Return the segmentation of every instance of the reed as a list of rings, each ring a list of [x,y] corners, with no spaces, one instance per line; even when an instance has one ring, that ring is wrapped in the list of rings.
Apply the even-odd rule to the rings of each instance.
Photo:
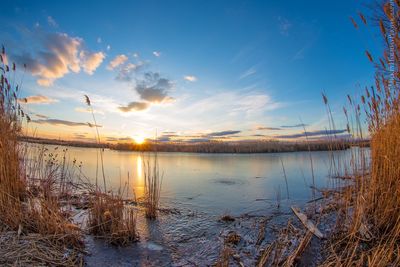
[[[18,226],[21,216],[20,212],[16,212],[15,216],[11,214],[9,209],[12,208],[17,211],[21,209],[21,200],[25,193],[25,187],[24,182],[21,178],[21,174],[19,162],[19,151],[17,137],[21,131],[20,120],[24,114],[18,102],[17,95],[19,88],[11,86],[14,82],[9,79],[15,76],[16,68],[14,63],[11,69],[7,64],[7,55],[3,46],[0,56],[0,70],[1,74],[0,89],[0,219],[3,224],[14,228]]]
[[[52,160],[46,160],[43,152],[34,162],[28,158],[28,149],[23,145],[18,143],[18,137],[22,135],[21,126],[23,120],[29,123],[30,119],[29,115],[25,114],[19,103],[18,95],[21,88],[16,80],[17,67],[13,62],[11,68],[6,61],[7,55],[3,46],[0,56],[0,70],[1,74],[0,89],[0,239],[15,236],[22,242],[10,242],[8,248],[0,251],[0,259],[11,259],[8,252],[17,250],[21,253],[18,258],[14,258],[12,263],[8,262],[4,264],[19,265],[18,261],[24,262],[34,258],[40,261],[40,265],[51,265],[51,261],[40,252],[33,257],[29,256],[31,249],[28,244],[30,243],[35,236],[41,245],[45,244],[38,240],[46,240],[47,249],[63,253],[69,248],[72,253],[64,257],[65,262],[77,262],[83,245],[79,228],[70,222],[70,216],[65,213],[59,202],[62,190],[68,190],[67,183],[65,160],[62,164],[51,154]]]
[[[125,205],[121,195],[105,194],[97,192],[91,202],[91,207],[88,214],[88,228],[89,232],[97,237],[102,238],[115,245],[127,245],[134,241],[138,241],[138,237],[136,229],[136,213],[132,208]]]
[[[145,199],[144,203],[146,212],[146,217],[150,219],[154,219],[157,217],[157,213],[159,205],[162,183],[163,174],[160,173],[158,162],[157,153],[155,153],[153,159],[152,164],[150,159],[144,162],[144,178],[145,186],[144,184],[145,194]]]
[[[103,181],[103,187],[102,189],[98,186],[97,175],[98,166],[96,166],[96,181],[95,188],[92,192],[92,197],[90,201],[90,208],[88,212],[88,232],[98,237],[106,240],[110,243],[116,245],[127,245],[132,242],[138,240],[138,237],[136,229],[136,212],[130,207],[125,205],[123,198],[125,188],[121,188],[121,183],[117,194],[113,194],[112,190],[107,191],[106,177],[105,176],[103,152],[104,148],[100,147],[101,142],[101,138],[91,101],[88,95],[84,95],[85,101],[91,113],[94,124],[89,124],[90,127],[95,127],[96,131],[96,141],[99,146],[100,162]]]
[[[337,232],[331,239],[328,257],[324,265],[331,266],[400,266],[400,260],[400,160],[400,111],[399,68],[400,44],[399,39],[400,1],[384,1],[373,20],[378,22],[386,48],[383,57],[376,62],[370,52],[366,53],[369,60],[374,64],[377,69],[375,87],[366,88],[365,93],[361,98],[361,104],[357,104],[349,96],[349,100],[355,112],[357,131],[362,134],[360,119],[362,110],[364,110],[368,123],[368,128],[371,139],[371,161],[369,166],[362,159],[353,169],[355,174],[353,184],[344,191],[341,198],[343,206],[339,212],[346,221]],[[367,21],[364,16],[360,16],[363,22]],[[360,174],[359,169],[364,169]],[[343,230],[343,225],[347,226]],[[364,155],[359,156],[363,159]]]

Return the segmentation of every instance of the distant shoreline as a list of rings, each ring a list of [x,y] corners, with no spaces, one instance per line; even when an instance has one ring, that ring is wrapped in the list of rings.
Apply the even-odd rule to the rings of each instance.
[[[225,142],[218,142],[214,141],[210,142],[192,143],[147,143],[143,144],[125,143],[114,144],[108,143],[103,143],[99,144],[90,142],[71,141],[33,137],[20,136],[18,140],[31,143],[50,145],[58,145],[75,147],[94,148],[105,148],[113,150],[122,151],[151,152],[168,152],[203,153],[216,154],[220,153],[239,154],[272,153],[292,152],[311,151],[321,151],[344,150],[353,146],[366,147],[370,145],[369,140],[336,140],[326,141],[322,140],[306,142],[307,141],[288,142],[273,140],[251,141]]]

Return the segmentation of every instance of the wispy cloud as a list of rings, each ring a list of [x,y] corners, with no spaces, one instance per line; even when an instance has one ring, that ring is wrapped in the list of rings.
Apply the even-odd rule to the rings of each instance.
[[[257,130],[270,130],[268,131],[282,130],[281,128],[275,127],[258,126],[256,129]]]
[[[117,75],[115,79],[119,81],[131,82],[133,74],[136,73],[142,69],[145,65],[145,63],[143,62],[139,62],[135,64],[128,62],[120,67],[118,71]]]
[[[289,35],[289,31],[292,26],[292,25],[289,20],[283,17],[279,16],[278,19],[278,24],[279,30],[281,34],[282,35],[287,36]]]
[[[37,120],[32,120],[31,123],[44,124],[67,126],[77,127],[81,126],[92,127],[98,126],[96,127],[103,127],[100,125],[94,125],[90,123],[76,122],[64,120],[56,119],[39,119]]]
[[[75,108],[76,113],[77,112],[84,113],[92,113],[92,112],[97,114],[101,114],[104,115],[104,112],[102,111],[97,110],[93,109],[93,110],[86,108],[79,107]]]
[[[32,96],[29,96],[24,98],[20,98],[19,101],[19,102],[29,104],[48,104],[56,102],[58,102],[58,100],[50,98],[46,96],[40,95],[36,95]]]
[[[146,102],[131,102],[126,106],[119,106],[118,109],[122,112],[140,111],[148,109],[148,108],[150,105],[150,103]]]
[[[106,141],[112,142],[123,141],[132,141],[134,140],[130,137],[129,136],[125,137],[119,137],[107,136],[106,139]]]
[[[295,139],[305,137],[311,137],[322,136],[320,137],[331,135],[342,134],[348,131],[345,129],[341,130],[323,130],[309,131],[303,132],[296,134],[282,135],[274,136],[275,138],[284,139]]]
[[[243,79],[252,75],[256,73],[257,72],[255,68],[256,67],[251,67],[240,75],[239,79]]]
[[[234,130],[225,130],[227,131],[222,131],[209,133],[204,136],[211,137],[217,137],[233,135],[241,132],[242,131]]]
[[[34,114],[37,118],[44,119],[48,119],[49,117],[45,115],[36,113]]]
[[[49,25],[56,28],[58,27],[58,25],[54,18],[52,16],[48,16],[47,19]]]
[[[293,125],[287,125],[279,126],[282,128],[294,128],[305,127],[309,125],[307,124],[297,124]]]
[[[128,60],[128,57],[126,55],[122,54],[119,55],[117,55],[112,61],[111,60],[107,67],[107,69],[112,70],[124,63]]]
[[[184,79],[190,82],[193,82],[197,81],[197,77],[192,75],[188,75],[184,76]]]
[[[160,57],[161,56],[161,52],[157,51],[153,51],[154,52],[152,54],[156,57]]]

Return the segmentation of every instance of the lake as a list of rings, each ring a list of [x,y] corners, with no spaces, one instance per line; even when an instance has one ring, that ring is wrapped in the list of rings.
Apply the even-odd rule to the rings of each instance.
[[[216,214],[227,211],[235,213],[242,213],[257,208],[265,207],[265,203],[257,203],[262,199],[266,201],[276,202],[278,190],[282,199],[287,198],[287,194],[284,170],[286,174],[290,200],[300,203],[311,199],[311,185],[313,184],[310,155],[312,158],[315,187],[328,187],[331,181],[328,177],[332,168],[332,155],[337,159],[345,160],[351,157],[352,149],[344,151],[326,152],[327,151],[256,154],[207,154],[185,153],[158,153],[157,157],[160,170],[163,174],[162,185],[162,204],[181,204],[188,205],[195,209],[199,209]],[[107,188],[115,190],[129,184],[129,198],[134,190],[137,197],[142,197],[144,190],[143,164],[148,161],[153,162],[154,153],[146,152],[130,152],[110,150],[105,150],[103,157]],[[75,159],[82,162],[82,172],[95,184],[96,168],[98,164],[98,184],[103,186],[100,164],[99,150],[94,148],[68,147],[67,157],[71,160]],[[47,146],[51,150],[53,146]]]
[[[178,210],[178,213],[161,213],[157,221],[149,221],[138,215],[138,229],[141,241],[127,248],[115,249],[98,240],[88,237],[87,241],[91,256],[87,260],[89,266],[104,265],[118,265],[165,266],[210,265],[217,259],[221,248],[221,238],[226,230],[234,230],[242,235],[246,241],[240,251],[246,255],[256,255],[257,251],[254,245],[257,235],[257,226],[262,218],[268,217],[275,224],[285,224],[292,215],[290,211],[290,205],[302,206],[312,198],[311,186],[314,182],[317,189],[331,186],[337,179],[330,178],[330,174],[335,173],[331,157],[335,158],[335,167],[344,170],[341,161],[348,161],[359,148],[352,148],[344,151],[326,152],[327,151],[260,154],[206,154],[184,153],[157,153],[159,167],[163,174],[161,196],[161,208]],[[148,153],[105,150],[103,156],[107,188],[116,191],[125,186],[130,188],[125,192],[127,198],[143,196],[144,188],[143,163],[154,160],[154,153]],[[68,147],[67,158],[71,161],[75,159],[82,162],[82,172],[95,184],[97,169],[99,186],[103,184],[101,170],[97,168],[100,161],[99,150],[94,148]],[[218,220],[222,214],[230,214],[238,218],[235,223],[228,226]],[[50,152],[60,153],[66,147],[58,147],[57,151],[53,151],[56,146],[48,146]],[[255,262],[247,261],[245,266],[251,266]],[[285,173],[288,187],[286,188]],[[311,170],[311,158],[313,167]]]

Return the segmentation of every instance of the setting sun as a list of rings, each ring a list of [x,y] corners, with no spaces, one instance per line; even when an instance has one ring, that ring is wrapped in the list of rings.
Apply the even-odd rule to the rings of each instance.
[[[145,141],[145,137],[143,136],[138,135],[140,136],[134,136],[133,138],[136,144],[143,144]]]

